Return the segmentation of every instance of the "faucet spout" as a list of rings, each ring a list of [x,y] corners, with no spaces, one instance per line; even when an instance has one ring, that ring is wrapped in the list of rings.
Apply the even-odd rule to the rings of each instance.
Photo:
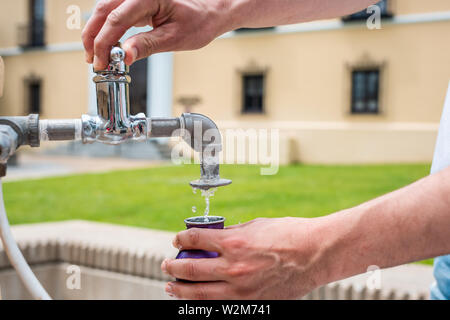
[[[213,120],[204,115],[195,113],[184,113],[181,117],[185,134],[183,137],[186,142],[196,151],[200,153],[200,179],[191,182],[190,185],[195,188],[202,189],[208,189],[227,185],[231,184],[231,180],[221,178],[219,167],[220,166],[219,155],[222,150],[222,138],[219,129]]]
[[[195,113],[184,113],[178,118],[148,118],[149,130],[148,137],[162,137],[181,136],[186,143],[195,151],[199,153],[200,159],[200,179],[191,182],[190,184],[193,188],[204,189],[204,190],[227,185],[231,183],[231,180],[220,178],[220,171],[219,154],[222,150],[222,140],[220,132],[216,124],[211,119],[204,115]]]

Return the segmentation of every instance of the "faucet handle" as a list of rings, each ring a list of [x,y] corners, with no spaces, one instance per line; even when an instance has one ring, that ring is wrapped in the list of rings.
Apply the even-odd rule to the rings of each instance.
[[[112,47],[112,48],[110,52],[110,61],[106,70],[94,70],[94,72],[99,73],[106,73],[121,74],[121,75],[130,73],[129,72],[129,68],[124,62],[126,54],[124,50],[121,48],[121,44],[119,43]]]
[[[124,61],[125,57],[125,51],[121,48],[120,44],[118,45],[113,47],[110,52],[110,61],[114,63],[118,63]]]
[[[122,49],[120,43],[119,43],[111,49],[110,54],[110,62],[108,66],[108,71],[115,73],[122,74],[128,74],[129,72],[129,67],[125,64],[124,60],[126,55],[125,51]]]

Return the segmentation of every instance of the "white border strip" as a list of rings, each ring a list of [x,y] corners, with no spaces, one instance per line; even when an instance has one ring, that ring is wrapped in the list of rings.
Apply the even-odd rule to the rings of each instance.
[[[340,19],[333,19],[331,20],[325,20],[282,26],[278,26],[272,29],[251,32],[237,32],[235,31],[229,32],[221,36],[221,38],[241,37],[274,34],[280,34],[297,33],[336,30],[347,29],[361,29],[366,28],[366,21],[344,22]],[[382,20],[382,24],[387,25],[394,25],[437,22],[446,21],[450,21],[450,11],[445,11],[443,12],[438,12],[402,15],[395,16],[391,19],[385,18],[387,19]]]
[[[346,131],[408,131],[433,132],[437,132],[439,128],[439,123],[402,122],[352,122],[344,121],[340,122],[326,121],[265,121],[261,120],[255,121],[241,119],[237,121],[218,121],[218,126],[222,129],[236,129],[240,128],[244,130],[248,128],[259,129],[273,129],[277,128],[281,130],[296,130],[300,131],[305,130],[323,130],[327,131],[331,130]]]
[[[9,56],[14,56],[24,54],[33,54],[45,52],[48,53],[69,52],[76,51],[80,51],[85,50],[81,42],[72,42],[70,43],[61,43],[46,45],[44,48],[28,49],[25,50],[19,47],[4,48],[0,48],[0,56],[6,57]]]

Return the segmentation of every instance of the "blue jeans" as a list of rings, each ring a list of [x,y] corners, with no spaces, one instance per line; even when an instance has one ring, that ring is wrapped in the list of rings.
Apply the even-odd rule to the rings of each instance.
[[[430,298],[433,300],[450,300],[450,255],[445,255],[447,256],[442,256],[435,259],[434,264],[434,275],[436,282],[431,287],[431,291]]]

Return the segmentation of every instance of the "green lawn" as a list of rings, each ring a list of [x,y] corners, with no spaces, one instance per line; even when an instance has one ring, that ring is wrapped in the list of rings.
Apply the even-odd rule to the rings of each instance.
[[[161,167],[99,174],[91,174],[36,180],[5,183],[4,188],[6,204],[11,223],[15,224],[74,219],[82,219],[176,231],[184,228],[183,219],[193,215],[191,208],[196,205],[198,214],[204,211],[204,201],[199,193],[193,194],[188,182],[199,177],[199,165]],[[408,184],[428,174],[430,165],[382,165],[360,166],[322,166],[296,165],[281,167],[279,173],[273,176],[261,176],[258,166],[226,166],[221,166],[221,176],[233,179],[233,185],[219,188],[211,202],[211,214],[226,216],[228,225],[247,221],[257,217],[275,217],[290,216],[313,217],[325,215],[344,208],[350,207]]]

